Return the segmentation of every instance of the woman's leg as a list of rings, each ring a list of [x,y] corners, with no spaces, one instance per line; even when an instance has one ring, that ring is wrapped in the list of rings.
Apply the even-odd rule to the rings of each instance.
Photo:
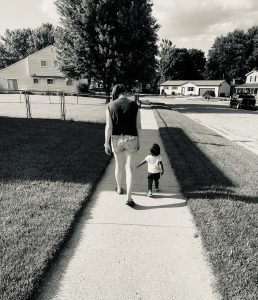
[[[125,168],[126,172],[126,176],[127,194],[127,200],[130,200],[131,198],[133,184],[133,180],[134,164],[136,152],[134,151],[124,151],[126,158],[126,166]]]
[[[115,161],[115,177],[117,185],[117,192],[119,193],[121,191],[122,187],[122,178],[125,162],[125,157],[124,152],[120,152],[118,153],[114,153]]]

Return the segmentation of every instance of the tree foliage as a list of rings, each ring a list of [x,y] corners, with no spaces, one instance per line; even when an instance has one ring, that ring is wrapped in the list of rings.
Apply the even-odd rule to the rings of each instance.
[[[240,81],[244,81],[246,73],[258,67],[258,26],[255,26],[246,31],[237,29],[229,33],[225,36],[220,36],[216,38],[214,43],[208,54],[208,58],[206,68],[206,77],[210,79],[226,79],[229,83],[234,79]]]
[[[61,17],[62,27],[58,28],[56,36],[56,43],[57,47],[59,64],[61,69],[68,77],[75,78],[87,77],[102,81],[107,92],[111,84],[117,82],[123,82],[130,86],[136,80],[143,82],[148,81],[155,72],[157,48],[156,43],[158,26],[155,19],[152,16],[152,2],[149,0],[86,0],[82,1],[62,0],[57,0],[56,4]]]
[[[160,81],[162,82],[166,80],[178,80],[201,79],[205,64],[206,61],[205,56],[203,51],[196,49],[176,48],[170,40],[164,39],[160,46],[160,59],[159,63]]]
[[[0,47],[0,69],[14,63],[24,58],[30,54],[45,47],[54,43],[54,27],[50,24],[46,23],[33,30],[29,28],[25,29],[6,30],[4,35],[1,36]]]

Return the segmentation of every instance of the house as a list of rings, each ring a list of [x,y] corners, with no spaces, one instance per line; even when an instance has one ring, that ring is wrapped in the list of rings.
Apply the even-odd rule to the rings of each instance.
[[[21,90],[44,91],[63,91],[69,93],[77,93],[77,86],[80,81],[76,81],[72,79],[66,78],[58,69],[56,49],[53,45],[50,45],[5,68],[0,70],[0,90]],[[84,82],[86,80],[80,80]]]
[[[196,95],[196,96],[205,94],[208,90],[210,91],[214,91],[214,93],[216,97],[221,96],[226,96],[226,97],[230,95],[230,85],[224,80],[188,80],[169,80],[160,84],[160,94],[162,94],[166,93],[166,95],[185,95],[187,96],[192,95]]]
[[[252,71],[246,74],[246,82],[243,84],[235,87],[236,92],[239,93],[250,93],[254,95],[257,95],[258,93],[258,71],[256,70],[252,70]]]

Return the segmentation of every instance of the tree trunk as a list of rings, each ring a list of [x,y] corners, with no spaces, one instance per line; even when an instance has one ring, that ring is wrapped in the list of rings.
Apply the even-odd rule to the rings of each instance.
[[[109,103],[111,98],[110,95],[110,90],[111,84],[109,82],[105,82],[104,84],[105,88],[106,98],[106,103]]]

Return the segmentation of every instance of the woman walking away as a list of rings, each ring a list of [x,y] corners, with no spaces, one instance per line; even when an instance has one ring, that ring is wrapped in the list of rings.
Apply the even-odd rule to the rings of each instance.
[[[136,102],[128,99],[126,96],[126,91],[125,86],[121,84],[118,84],[114,86],[112,93],[112,101],[108,104],[106,112],[105,145],[104,143],[105,151],[109,156],[111,153],[111,149],[114,154],[115,160],[115,176],[117,185],[116,190],[118,194],[123,194],[122,183],[122,176],[124,169],[126,173],[127,200],[126,204],[132,207],[136,204],[132,199],[131,194],[132,196],[133,177],[135,156],[140,147],[140,131],[141,127],[140,118],[140,112]],[[111,141],[111,147],[109,146]]]

